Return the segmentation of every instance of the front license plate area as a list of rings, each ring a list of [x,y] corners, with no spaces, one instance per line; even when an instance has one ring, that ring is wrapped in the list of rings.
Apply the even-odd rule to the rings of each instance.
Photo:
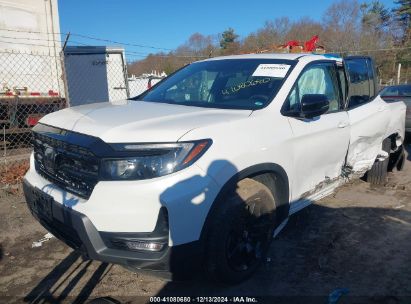
[[[49,195],[43,192],[38,189],[33,189],[31,194],[31,198],[29,202],[29,206],[32,212],[38,216],[38,217],[42,217],[50,221],[53,217],[52,210],[52,206],[53,198]]]

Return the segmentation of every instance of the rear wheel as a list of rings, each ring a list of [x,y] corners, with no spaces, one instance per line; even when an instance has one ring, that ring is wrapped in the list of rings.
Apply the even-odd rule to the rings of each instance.
[[[223,284],[233,284],[241,282],[249,278],[256,270],[261,263],[265,258],[272,239],[275,219],[275,200],[270,190],[263,184],[251,179],[244,179],[237,184],[237,189],[229,194],[221,201],[215,202],[219,205],[213,213],[206,238],[206,246],[205,265],[207,273],[213,280]]]
[[[388,171],[389,157],[388,157],[383,161],[376,161],[373,165],[371,169],[367,172],[367,182],[368,182],[374,185],[382,185],[386,183]],[[391,141],[388,137],[383,141],[382,146],[382,150],[388,153],[389,154],[390,153],[391,145]]]

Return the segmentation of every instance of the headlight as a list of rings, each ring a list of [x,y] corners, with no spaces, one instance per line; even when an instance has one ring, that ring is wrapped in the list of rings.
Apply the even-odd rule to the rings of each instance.
[[[128,157],[108,159],[103,159],[101,165],[100,172],[101,180],[137,180],[146,179],[163,176],[180,170],[192,164],[207,150],[211,143],[211,140],[200,140],[202,141],[162,144],[117,144],[113,145],[114,149],[134,154],[132,157]]]

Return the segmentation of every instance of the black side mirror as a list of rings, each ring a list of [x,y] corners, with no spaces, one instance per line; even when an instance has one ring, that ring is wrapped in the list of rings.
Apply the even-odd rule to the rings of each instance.
[[[329,101],[326,95],[322,94],[306,94],[302,96],[301,104],[301,108],[302,116],[305,118],[311,118],[322,115],[323,114],[327,112],[329,108]]]

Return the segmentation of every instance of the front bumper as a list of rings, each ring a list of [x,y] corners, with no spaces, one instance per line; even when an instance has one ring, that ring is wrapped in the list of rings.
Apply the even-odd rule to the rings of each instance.
[[[81,213],[56,202],[53,198],[32,185],[25,179],[23,185],[24,192],[28,206],[33,215],[48,231],[74,249],[79,251],[87,258],[104,262],[119,264],[134,271],[149,271],[167,279],[177,279],[193,272],[193,268],[199,268],[200,248],[198,241],[176,246],[168,246],[168,221],[166,209],[162,209],[158,217],[156,227],[153,232],[145,233],[136,233],[106,232],[98,231],[88,217]],[[122,240],[156,241],[164,243],[164,247],[159,252],[145,251],[133,251],[117,245]],[[43,207],[47,203],[47,208]]]
[[[182,245],[200,240],[202,228],[209,210],[219,191],[220,187],[195,164],[176,173],[153,179],[136,181],[101,181],[97,183],[91,195],[87,200],[71,193],[65,189],[51,182],[42,176],[35,169],[33,154],[30,159],[30,168],[24,178],[30,185],[39,189],[53,198],[56,203],[86,216],[98,231],[118,233],[119,232],[150,232],[154,230],[159,212],[163,206],[167,209],[169,217],[169,246]]]

